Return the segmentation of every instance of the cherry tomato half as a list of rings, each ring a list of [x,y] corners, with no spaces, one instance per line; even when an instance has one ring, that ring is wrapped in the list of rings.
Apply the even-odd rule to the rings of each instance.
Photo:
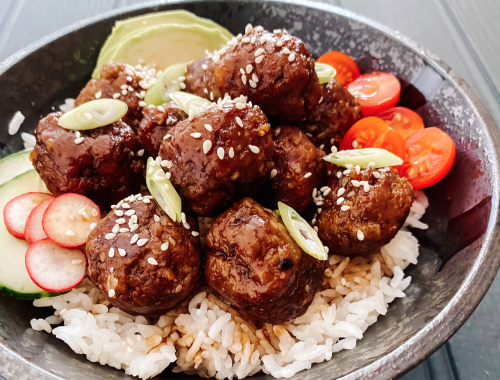
[[[393,74],[382,72],[373,72],[371,73],[362,75],[347,86],[348,91],[357,99],[362,108],[363,117],[369,116],[377,114],[395,106],[399,100],[401,89],[400,81]]]
[[[422,189],[434,185],[447,175],[453,165],[456,155],[456,151],[454,143],[450,136],[437,127],[430,127],[419,131],[408,138],[405,143],[406,159],[402,169],[402,175],[408,179],[412,185],[414,189]]]
[[[339,80],[345,87],[360,76],[360,72],[355,61],[347,55],[341,52],[337,51],[331,51],[321,56],[317,61],[318,62],[327,64],[335,68],[336,72],[335,79]]]
[[[420,130],[424,129],[424,124],[422,118],[415,112],[407,108],[403,107],[394,107],[376,115],[378,117],[386,121],[388,126],[400,134],[405,141],[409,136]]]
[[[348,131],[341,143],[340,150],[345,150],[357,148],[362,148],[373,147],[385,149],[398,156],[404,160],[405,157],[404,142],[403,138],[396,132],[388,127],[387,123],[383,120],[377,117],[368,117],[360,120],[353,125]]]

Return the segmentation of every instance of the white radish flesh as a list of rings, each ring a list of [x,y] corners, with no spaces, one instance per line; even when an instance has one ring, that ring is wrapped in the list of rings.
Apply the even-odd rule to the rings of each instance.
[[[41,203],[32,210],[27,220],[24,232],[25,238],[28,243],[31,244],[35,243],[37,241],[42,240],[48,238],[43,229],[42,222],[44,213],[48,207],[54,199],[52,198],[48,199]]]

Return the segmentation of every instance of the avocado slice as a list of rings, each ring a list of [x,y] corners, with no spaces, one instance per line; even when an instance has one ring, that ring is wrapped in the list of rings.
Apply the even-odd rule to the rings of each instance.
[[[192,13],[184,10],[176,10],[172,11],[158,12],[139,16],[116,22],[110,34],[101,49],[95,70],[92,75],[94,79],[98,78],[102,67],[105,63],[110,62],[113,55],[116,49],[124,40],[152,27],[169,24],[184,25],[196,25],[204,27],[208,29],[214,29],[219,30],[224,37],[229,41],[233,36],[229,31],[211,20],[199,17]]]
[[[163,69],[173,64],[193,61],[203,57],[206,50],[212,51],[217,50],[227,43],[227,37],[222,34],[219,30],[206,28],[198,25],[193,25],[189,26],[169,24],[149,28],[123,41],[116,49],[109,61],[125,63],[136,65],[142,60],[149,64],[155,63],[158,69]]]

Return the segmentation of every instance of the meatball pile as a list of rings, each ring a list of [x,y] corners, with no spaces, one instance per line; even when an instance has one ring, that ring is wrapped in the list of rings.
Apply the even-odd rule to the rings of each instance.
[[[273,142],[270,131],[270,125],[266,117],[259,107],[246,103],[244,97],[231,100],[227,98],[206,111],[179,123],[169,131],[169,137],[163,141],[159,154],[162,160],[171,162],[170,169],[170,180],[183,200],[183,205],[189,210],[201,216],[217,216],[236,200],[254,194],[269,176],[274,166],[272,161],[273,153]]]
[[[215,220],[207,236],[207,243],[205,249],[205,273],[208,284],[218,291],[224,299],[241,312],[254,320],[276,324],[283,323],[303,314],[311,302],[322,281],[327,262],[318,260],[305,253],[290,236],[281,219],[274,211],[264,208],[250,198],[245,198],[234,205]]]
[[[57,124],[63,112],[57,112],[48,115],[40,121],[35,131],[36,145],[30,156],[30,160],[51,193],[56,196],[68,193],[75,193],[87,196],[102,208],[109,209],[110,205],[117,202],[129,194],[137,192],[141,187],[143,163],[139,156],[142,149],[133,130],[126,124],[120,120],[110,125],[86,131],[77,131],[65,129]]]
[[[187,229],[182,224],[173,222],[151,196],[129,196],[97,224],[89,236],[86,247],[88,259],[88,277],[103,293],[108,294],[111,304],[131,314],[158,315],[162,314],[186,298],[198,283],[202,270],[201,248],[198,233],[198,226],[194,219],[187,217],[186,222],[191,228]]]
[[[322,204],[323,210],[317,220],[318,234],[323,243],[333,252],[340,255],[363,254],[375,251],[392,240],[408,216],[413,200],[413,189],[407,179],[400,177],[396,169],[392,168],[375,169],[371,167],[361,169],[357,168],[345,169],[334,166],[328,182],[329,191]]]

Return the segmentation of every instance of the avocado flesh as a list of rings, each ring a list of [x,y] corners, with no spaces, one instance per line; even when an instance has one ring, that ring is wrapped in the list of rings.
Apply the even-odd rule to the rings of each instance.
[[[201,58],[205,56],[205,50],[211,51],[219,49],[229,41],[219,30],[209,29],[196,25],[187,26],[177,25],[160,25],[146,30],[127,39],[117,47],[110,61],[130,64],[135,65],[142,61],[149,65],[156,64],[157,69],[162,70],[173,64],[193,61]]]
[[[226,44],[233,36],[229,31],[211,20],[199,17],[192,13],[184,10],[177,10],[153,13],[127,19],[122,21],[117,21],[106,41],[101,49],[96,67],[92,75],[93,80],[98,78],[102,67],[105,63],[109,63],[117,47],[126,39],[153,27],[170,24],[187,26],[196,25],[211,29],[219,30],[226,39]]]

